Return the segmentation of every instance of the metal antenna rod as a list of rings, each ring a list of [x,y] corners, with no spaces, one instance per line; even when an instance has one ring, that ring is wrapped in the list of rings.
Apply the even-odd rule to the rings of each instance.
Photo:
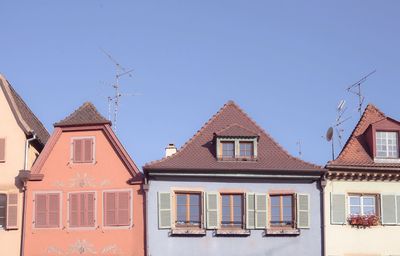
[[[355,83],[351,85],[346,89],[348,93],[349,92],[352,93],[358,96],[359,103],[358,107],[358,111],[361,117],[362,113],[362,105],[364,101],[365,97],[362,95],[361,88],[362,83],[364,83],[368,77],[375,73],[376,71],[376,69],[365,76]]]

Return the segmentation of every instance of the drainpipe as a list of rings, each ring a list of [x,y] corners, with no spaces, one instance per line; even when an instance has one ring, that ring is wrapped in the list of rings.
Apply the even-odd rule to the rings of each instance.
[[[143,186],[144,196],[144,207],[145,211],[144,215],[145,221],[145,228],[144,226],[145,234],[145,255],[148,256],[149,254],[149,249],[148,242],[149,244],[148,237],[149,239],[148,221],[148,192],[149,188],[148,179],[149,178],[145,177]]]
[[[321,201],[320,199],[321,207],[321,229],[322,251],[322,255],[326,256],[326,236],[325,213],[325,197],[324,199],[325,193],[325,188],[327,183],[326,178],[326,174],[323,174],[320,180],[320,191]]]
[[[21,228],[21,241],[20,256],[24,256],[24,252],[25,232],[25,221],[26,201],[27,203],[26,197],[27,183],[27,179],[25,176],[23,179],[22,177],[23,187],[22,185],[23,199],[22,219]],[[24,168],[22,172],[26,173],[29,172],[28,169],[28,160],[29,148],[30,142],[37,139],[37,137],[35,133],[33,133],[33,136],[29,139],[26,140],[25,145],[25,151]]]

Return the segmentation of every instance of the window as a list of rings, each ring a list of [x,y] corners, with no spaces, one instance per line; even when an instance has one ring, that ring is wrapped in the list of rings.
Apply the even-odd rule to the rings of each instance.
[[[372,195],[350,195],[349,198],[349,211],[350,215],[375,215],[376,213],[376,196]]]
[[[253,157],[253,142],[240,142],[240,156],[243,157]]]
[[[271,206],[271,219],[270,221],[271,227],[294,227],[294,218],[293,195],[272,195],[270,196]]]
[[[131,218],[131,195],[130,191],[112,191],[108,192],[104,192],[104,226],[130,226]]]
[[[176,193],[176,227],[201,227],[201,193]]]
[[[379,131],[381,132],[376,132],[376,156],[382,158],[397,158],[399,157],[398,150],[398,133],[396,132],[385,132]]]
[[[60,226],[60,193],[49,193],[43,194],[35,194],[35,228],[55,228]]]
[[[0,138],[0,163],[3,162],[5,162],[5,138]]]
[[[72,159],[74,163],[92,163],[94,160],[94,138],[74,138],[72,143],[73,145],[72,155]]]
[[[92,192],[85,192],[83,193],[71,193],[69,196],[69,227],[95,227],[95,194]]]
[[[6,225],[6,219],[7,201],[7,195],[5,194],[0,194],[0,229],[5,229]]]
[[[221,227],[226,228],[243,228],[243,195],[241,194],[223,194],[221,195],[222,201],[222,218]]]
[[[233,142],[221,142],[222,146],[222,157],[227,158],[234,158],[235,156],[235,152],[234,147],[235,149],[235,143]]]

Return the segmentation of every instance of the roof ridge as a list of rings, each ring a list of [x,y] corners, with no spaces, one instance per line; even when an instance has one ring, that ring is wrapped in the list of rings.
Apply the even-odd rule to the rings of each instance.
[[[154,164],[162,162],[168,159],[172,158],[176,156],[181,152],[182,152],[185,147],[197,137],[198,137],[203,130],[214,120],[215,120],[217,116],[219,116],[222,111],[228,106],[234,104],[236,104],[231,100],[230,100],[222,106],[212,117],[207,120],[199,130],[188,140],[179,148],[176,153],[170,156],[165,156],[162,158],[158,160],[150,161],[151,162],[145,164],[144,167]]]
[[[354,137],[355,139],[355,134],[358,133],[362,126],[366,120],[370,111],[375,111],[379,114],[383,116],[383,118],[386,118],[386,115],[378,108],[373,104],[369,103],[364,110],[363,114],[362,115],[352,131],[338,156],[334,160],[330,161],[329,161],[327,165],[334,164],[334,162],[338,160],[343,154],[347,152],[349,147],[352,143]]]

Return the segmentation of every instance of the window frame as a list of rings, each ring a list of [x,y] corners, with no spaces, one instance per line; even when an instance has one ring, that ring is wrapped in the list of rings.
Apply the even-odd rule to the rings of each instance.
[[[63,200],[63,192],[61,191],[36,191],[34,192],[33,193],[33,209],[32,214],[33,212],[33,219],[32,217],[33,222],[33,226],[32,224],[33,229],[39,229],[37,230],[48,229],[62,229],[63,225],[62,220],[62,216],[63,210],[62,212],[63,206],[62,204]],[[57,227],[53,226],[49,226],[37,227],[36,223],[36,195],[43,195],[43,194],[47,195],[52,194],[58,194],[59,196],[59,226]]]
[[[375,148],[375,157],[378,159],[399,159],[400,157],[399,138],[399,132],[394,130],[376,130],[375,133],[375,142],[374,140]],[[393,133],[396,134],[396,145],[397,151],[396,149],[397,156],[393,157],[388,155],[390,154],[389,153],[388,140],[389,140],[388,135],[389,133]],[[386,156],[379,156],[378,153],[378,142],[377,144],[378,137],[378,133],[385,133],[385,141],[386,151],[379,151],[381,152],[385,152],[386,154]]]
[[[220,201],[219,199],[219,204],[220,214],[219,212],[220,217],[219,222],[219,226],[221,230],[245,230],[246,228],[246,211],[245,198],[246,194],[242,192],[221,192],[219,193]],[[225,196],[227,195],[231,196],[230,202],[231,220],[229,221],[233,222],[234,220],[234,215],[233,196],[235,195],[240,195],[241,197],[241,226],[239,227],[232,225],[232,224],[228,226],[222,224],[223,220],[223,202],[222,198],[225,194]]]
[[[247,161],[256,160],[257,158],[257,147],[258,145],[257,140],[258,142],[257,137],[246,138],[236,137],[217,137],[216,140],[216,156],[218,160],[237,161]],[[252,152],[251,150],[252,155],[250,156],[242,156],[240,146],[243,143],[252,143]],[[223,155],[224,150],[223,149],[223,144],[226,143],[233,143],[234,145],[233,153],[233,157]]]
[[[97,191],[92,190],[94,191],[72,191],[67,193],[67,217],[68,229],[75,230],[92,230],[97,228],[98,224],[97,215],[98,217],[97,206],[97,200],[98,202]],[[71,219],[70,212],[70,195],[73,194],[83,194],[81,193],[85,193],[90,194],[88,193],[94,194],[94,208],[93,212],[94,216],[94,225],[92,226],[71,226],[70,223],[70,217]]]
[[[103,190],[102,193],[102,228],[105,229],[129,229],[132,227],[133,223],[133,193],[132,189],[127,188],[125,189],[111,189]],[[112,192],[110,193],[117,192],[129,192],[130,194],[130,202],[129,200],[130,206],[130,211],[129,218],[130,216],[130,221],[129,225],[106,225],[105,216],[106,216],[105,213],[106,208],[105,207],[105,193],[107,193],[108,192]]]
[[[4,219],[4,223],[2,227],[0,225],[0,230],[6,230],[7,228],[7,216],[8,200],[8,194],[4,192],[0,192],[0,196],[5,196],[5,200],[4,213],[4,217],[1,217]],[[2,207],[0,204],[0,208]]]
[[[73,136],[75,137],[71,137],[70,157],[70,163],[75,164],[73,165],[86,164],[92,164],[96,163],[96,140],[95,136]],[[91,139],[92,141],[92,161],[74,161],[75,143],[74,145],[75,140],[84,140],[87,139]]]
[[[296,229],[297,227],[297,198],[295,193],[270,193],[268,196],[269,207],[268,212],[268,221],[267,226],[271,228],[272,229],[281,229],[279,230],[286,229]],[[272,225],[272,207],[273,209],[272,202],[272,198],[270,197],[280,197],[280,206],[279,204],[280,212],[279,221],[283,223],[283,197],[286,196],[290,196],[291,198],[292,205],[291,209],[292,219],[292,224],[290,225]]]
[[[252,141],[247,141],[239,140],[239,157],[242,158],[254,158],[254,142]],[[245,152],[250,151],[250,155],[242,155],[242,150],[241,146],[244,145],[251,145],[250,148],[250,150],[244,150]]]
[[[4,141],[4,159],[0,159],[0,163],[6,163],[7,155],[7,137],[0,137],[0,139],[3,139]]]
[[[173,190],[174,199],[173,202],[173,206],[174,212],[172,218],[173,216],[173,227],[177,229],[203,229],[205,228],[204,217],[204,209],[205,211],[204,202],[204,195],[203,191],[191,190]],[[200,198],[199,205],[200,223],[199,227],[198,225],[185,225],[177,224],[178,214],[178,204],[177,195],[179,195],[180,194],[186,194],[186,196],[190,195],[191,194],[198,194]],[[186,215],[186,221],[188,220],[187,213]],[[189,205],[189,212],[190,210],[190,203]],[[188,211],[188,209],[185,210]],[[190,216],[189,219],[190,221]]]
[[[221,145],[221,158],[226,159],[234,159],[236,155],[235,145],[235,141],[222,140],[220,143]],[[224,155],[224,152],[227,150],[224,150],[224,145],[228,145],[229,144],[233,146],[232,153],[233,153],[232,156],[228,155],[230,156]]]
[[[347,204],[347,213],[348,211],[347,217],[352,216],[351,211],[351,206],[355,206],[353,205],[351,205],[350,202],[351,197],[360,197],[360,205],[356,205],[359,206],[360,206],[361,212],[360,216],[365,216],[364,212],[364,208],[363,199],[361,198],[368,197],[374,197],[375,205],[374,204],[375,209],[375,213],[374,215],[379,217],[379,219],[381,215],[380,212],[380,198],[379,194],[371,193],[348,193],[346,202]]]

